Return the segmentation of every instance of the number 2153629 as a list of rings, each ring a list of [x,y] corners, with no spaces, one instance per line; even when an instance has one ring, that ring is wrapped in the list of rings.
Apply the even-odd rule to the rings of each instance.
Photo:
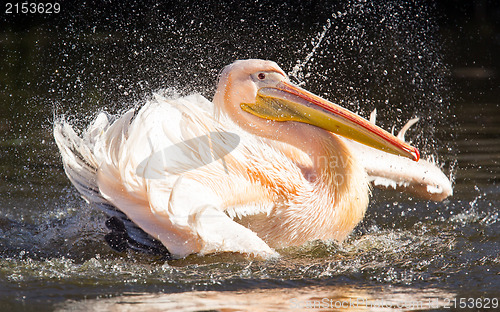
[[[25,2],[17,3],[9,2],[5,4],[5,14],[58,14],[61,10],[61,6],[58,2],[52,3],[35,3]]]

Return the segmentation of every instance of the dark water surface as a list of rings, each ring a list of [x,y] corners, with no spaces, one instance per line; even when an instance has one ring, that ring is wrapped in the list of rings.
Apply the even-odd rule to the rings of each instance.
[[[140,6],[126,1],[106,6],[63,5],[60,16],[2,16],[0,39],[0,311],[101,311],[105,310],[178,311],[281,311],[322,306],[358,300],[357,310],[394,311],[379,304],[406,306],[406,310],[440,310],[445,306],[459,305],[460,298],[473,298],[486,305],[488,298],[500,298],[500,177],[500,58],[499,6],[492,1],[446,1],[437,6],[421,0],[410,4],[403,1],[372,3],[358,1],[301,4],[290,1],[280,4],[259,2],[241,5],[234,2],[182,3],[148,1]],[[423,201],[403,195],[375,190],[365,219],[342,246],[316,241],[301,247],[281,250],[282,258],[271,261],[255,261],[236,255],[193,256],[168,263],[133,253],[116,254],[104,243],[104,214],[89,207],[67,180],[51,133],[54,115],[66,115],[81,129],[101,110],[117,114],[129,107],[140,104],[159,88],[180,94],[200,93],[211,99],[220,69],[236,59],[249,57],[275,60],[306,88],[365,116],[377,107],[378,121],[385,129],[400,128],[410,117],[421,116],[421,121],[406,135],[427,155],[436,155],[445,172],[454,179],[454,196],[440,203]]]

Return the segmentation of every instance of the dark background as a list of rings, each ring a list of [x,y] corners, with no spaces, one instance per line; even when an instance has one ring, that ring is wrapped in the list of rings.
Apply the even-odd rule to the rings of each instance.
[[[157,40],[153,44],[166,46],[165,51],[145,51],[152,53],[168,52],[154,76],[137,70],[127,74],[142,75],[135,80],[145,80],[154,85],[147,89],[159,88],[171,77],[177,75],[182,77],[185,73],[169,74],[172,69],[181,69],[173,59],[184,57],[183,51],[175,51],[206,44],[206,50],[191,51],[193,59],[192,67],[208,73],[196,80],[194,88],[198,91],[215,83],[214,74],[223,66],[236,58],[249,54],[248,50],[258,51],[255,55],[280,62],[294,56],[294,49],[302,47],[292,46],[287,49],[276,49],[289,41],[299,42],[305,30],[313,30],[309,35],[320,29],[333,12],[343,8],[346,1],[261,1],[238,3],[231,1],[203,1],[183,1],[83,1],[61,1],[61,14],[5,14],[3,4],[1,10],[0,29],[4,34],[0,51],[2,91],[23,88],[29,80],[43,80],[48,73],[48,67],[56,64],[45,64],[38,54],[57,44],[70,45],[76,40],[85,39],[93,41],[95,53],[110,48],[110,56],[114,57],[119,45],[122,50],[129,48],[146,49],[153,43],[139,40]],[[499,84],[492,81],[498,77],[500,46],[500,4],[494,0],[447,0],[443,1],[409,1],[414,12],[403,12],[405,8],[397,12],[407,19],[406,24],[423,19],[416,16],[421,8],[425,16],[434,21],[421,26],[438,28],[425,33],[436,37],[438,47],[444,62],[456,78],[484,78],[478,84],[479,92],[475,95],[458,94],[459,98],[482,96],[495,96]],[[121,80],[117,73],[126,66],[133,67],[143,59],[139,58],[119,68],[111,68],[103,73],[110,74],[114,80]],[[267,28],[270,34],[266,43],[260,40],[260,33]],[[31,90],[48,88],[45,83],[30,84]],[[98,38],[89,34],[114,34],[113,38]],[[29,69],[29,75],[25,72],[30,65],[42,62],[42,67]],[[105,81],[106,76],[100,76],[96,80]],[[477,69],[466,72],[465,67]],[[405,1],[392,1],[396,5]],[[2,108],[6,108],[4,98]],[[147,53],[141,57],[147,58]]]

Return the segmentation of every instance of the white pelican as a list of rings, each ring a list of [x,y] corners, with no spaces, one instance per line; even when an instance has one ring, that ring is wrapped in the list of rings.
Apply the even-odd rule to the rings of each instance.
[[[206,254],[218,252],[235,252],[267,258],[277,254],[273,248],[298,245],[314,239],[342,241],[363,218],[369,201],[369,180],[387,186],[409,189],[424,197],[441,199],[451,194],[451,184],[439,169],[429,162],[417,162],[420,156],[417,149],[355,114],[293,85],[275,62],[260,60],[240,60],[224,68],[212,103],[198,95],[169,99],[157,95],[137,111],[131,110],[112,122],[104,112],[99,115],[80,138],[65,120],[55,121],[54,136],[61,153],[66,173],[85,200],[104,210],[111,218],[106,222],[112,233],[107,236],[108,243],[119,251],[127,247],[153,253],[164,253],[173,258],[181,258],[191,254]]]

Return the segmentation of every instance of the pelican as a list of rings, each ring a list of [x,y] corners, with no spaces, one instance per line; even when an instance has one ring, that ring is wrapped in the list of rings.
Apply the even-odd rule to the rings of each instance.
[[[191,254],[205,255],[213,253],[230,252],[265,258],[277,256],[276,250],[283,247],[300,245],[312,240],[329,240],[342,242],[362,219],[368,206],[371,184],[410,191],[424,198],[439,200],[451,195],[451,184],[438,167],[430,161],[419,160],[419,151],[404,141],[403,135],[395,136],[375,125],[375,115],[369,121],[291,83],[284,71],[273,61],[251,59],[237,61],[223,68],[212,103],[199,95],[169,98],[157,94],[139,109],[132,109],[115,119],[101,112],[81,136],[77,135],[69,123],[61,118],[54,123],[54,137],[61,154],[66,174],[85,200],[104,211],[110,217],[106,223],[111,232],[105,237],[111,247],[122,252],[128,248],[181,259]]]

